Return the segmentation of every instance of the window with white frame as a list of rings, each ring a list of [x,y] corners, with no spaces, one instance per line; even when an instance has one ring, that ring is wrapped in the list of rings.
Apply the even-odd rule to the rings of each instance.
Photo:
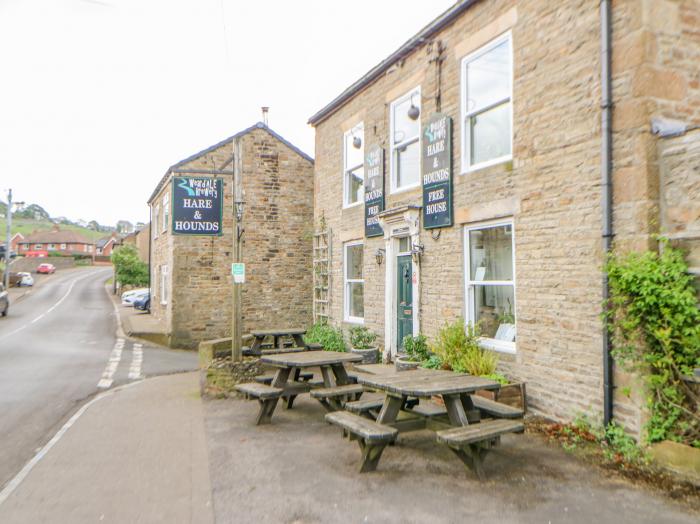
[[[55,244],[51,243],[49,244],[48,245],[48,250],[55,250]]]
[[[344,202],[344,206],[347,207],[362,203],[364,191],[364,132],[363,123],[359,123],[344,134],[343,143]]]
[[[363,244],[360,242],[344,244],[344,280],[345,292],[344,313],[345,321],[349,322],[360,323],[364,322],[364,289],[363,266]]]
[[[169,222],[169,194],[164,195],[162,200],[163,216],[162,232],[164,233],[167,231]]]
[[[467,321],[473,325],[478,324],[482,337],[482,343],[485,347],[508,352],[515,352],[516,331],[514,269],[514,239],[512,221],[492,224],[465,227],[465,289]]]
[[[160,292],[161,299],[160,300],[162,305],[166,305],[168,301],[168,265],[161,265],[160,286],[161,289]]]
[[[500,37],[463,59],[461,68],[462,88],[462,172],[506,161],[512,157],[512,43],[510,33]]]
[[[420,119],[421,97],[420,87],[418,87],[391,103],[390,110],[390,158],[391,186],[392,192],[420,186]]]
[[[157,205],[151,209],[153,209],[152,224],[153,222],[153,238],[157,238],[158,234],[159,226],[158,227],[159,221],[159,216],[160,210],[159,205]]]
[[[37,250],[41,250],[43,246],[42,244],[35,244],[34,249]]]
[[[66,250],[66,245],[67,244],[63,243],[60,245],[60,249],[62,250]]]

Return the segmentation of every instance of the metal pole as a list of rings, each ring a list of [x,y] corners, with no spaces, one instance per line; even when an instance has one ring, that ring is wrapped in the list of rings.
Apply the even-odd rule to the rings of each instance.
[[[232,178],[233,208],[233,263],[241,263],[241,237],[242,229],[238,214],[239,210],[237,204],[243,201],[242,197],[241,176],[242,171],[241,146],[239,139],[233,138],[233,154],[234,160],[233,169],[234,173]],[[232,362],[238,362],[242,360],[242,339],[241,326],[242,320],[241,297],[241,284],[233,282],[232,310]]]
[[[10,254],[11,250],[10,248],[11,238],[12,216],[12,189],[8,189],[8,194],[7,207],[6,234],[5,257],[5,268],[3,277],[5,289],[8,289],[9,285],[10,261]]]

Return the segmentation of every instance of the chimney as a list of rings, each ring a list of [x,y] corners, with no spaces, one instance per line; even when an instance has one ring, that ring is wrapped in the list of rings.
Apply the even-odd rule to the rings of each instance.
[[[269,107],[267,106],[262,106],[261,108],[262,112],[263,122],[265,125],[266,126],[268,126],[268,117]]]

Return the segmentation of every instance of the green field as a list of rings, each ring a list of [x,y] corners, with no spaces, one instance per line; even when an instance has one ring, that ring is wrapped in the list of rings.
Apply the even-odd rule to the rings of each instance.
[[[41,231],[50,230],[55,226],[52,222],[45,220],[39,221],[31,219],[19,218],[13,218],[12,225],[12,235],[18,232],[26,237],[36,231]],[[81,234],[90,240],[94,241],[98,239],[109,235],[109,232],[104,232],[96,231],[82,227],[73,225],[64,225],[59,225],[61,230],[66,230],[75,231]],[[6,231],[6,218],[0,218],[0,242],[4,242]]]

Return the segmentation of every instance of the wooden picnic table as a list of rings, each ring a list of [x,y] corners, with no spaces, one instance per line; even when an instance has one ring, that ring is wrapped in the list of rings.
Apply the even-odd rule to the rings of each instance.
[[[265,339],[269,337],[273,338],[273,343],[272,347],[278,350],[284,350],[287,339],[291,338],[297,348],[302,348],[309,349],[302,336],[306,333],[306,329],[300,328],[276,328],[278,329],[259,330],[251,331],[251,336],[253,337],[253,341],[249,349],[246,353],[253,355],[262,355]]]
[[[422,369],[414,371],[406,371],[385,375],[358,375],[358,382],[368,388],[384,392],[385,397],[375,422],[347,411],[326,414],[326,420],[341,427],[359,442],[362,453],[361,473],[375,470],[386,445],[394,441],[400,432],[427,428],[437,430],[437,441],[447,445],[466,465],[474,470],[479,478],[483,478],[482,462],[487,452],[499,442],[501,434],[523,431],[522,414],[511,408],[489,400],[486,408],[497,415],[495,419],[480,422],[481,407],[476,407],[471,395],[479,390],[499,390],[500,384],[492,380],[461,373],[447,371]],[[414,404],[416,399],[429,399],[436,396],[442,397],[447,411],[435,405]],[[357,402],[346,405],[352,411],[370,407],[371,402]]]
[[[314,393],[321,393],[315,396],[329,412],[341,408],[345,397],[362,395],[362,387],[352,383],[343,364],[361,361],[363,356],[351,353],[328,351],[310,351],[303,352],[282,353],[273,355],[263,355],[259,362],[278,369],[268,388],[285,391],[287,400],[287,407],[291,408],[295,398],[298,394],[309,390],[313,385],[306,383],[301,383],[294,380],[299,371],[306,368],[319,367],[323,378],[323,385]],[[269,423],[276,406],[279,396],[273,399],[269,399],[261,408],[261,412],[258,418],[258,424]]]

